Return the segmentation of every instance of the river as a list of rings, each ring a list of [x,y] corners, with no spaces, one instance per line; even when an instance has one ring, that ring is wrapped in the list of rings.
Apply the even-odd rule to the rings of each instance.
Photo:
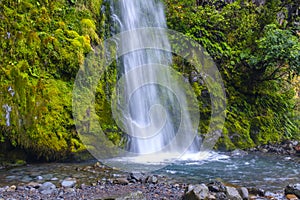
[[[229,183],[241,186],[260,188],[274,192],[281,191],[288,183],[300,183],[300,158],[269,154],[253,153],[243,156],[230,156],[223,153],[209,153],[201,159],[196,160],[189,158],[184,158],[167,166],[150,173],[165,176],[169,179],[176,182],[191,183],[207,183],[214,180],[222,180]],[[127,173],[99,165],[95,167],[96,159],[91,161],[80,163],[61,163],[29,164],[25,166],[13,168],[8,170],[4,169],[0,170],[0,186],[18,184],[33,182],[41,182],[50,181],[56,184],[69,177],[78,179],[78,184],[82,183],[91,184],[98,181],[126,175]],[[151,168],[151,164],[144,164],[133,162],[127,162],[128,165],[135,165],[135,169],[138,165],[142,168]],[[125,162],[120,158],[118,162]]]

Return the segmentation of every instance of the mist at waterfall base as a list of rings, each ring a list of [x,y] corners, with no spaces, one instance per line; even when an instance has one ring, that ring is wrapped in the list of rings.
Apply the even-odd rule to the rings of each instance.
[[[124,46],[128,49],[138,46],[143,46],[145,40],[158,47],[163,45],[164,49],[141,49],[132,51],[120,56],[118,60],[119,76],[122,77],[117,86],[117,90],[118,100],[114,118],[119,118],[119,125],[127,135],[127,143],[126,150],[132,157],[128,156],[121,161],[155,164],[162,163],[180,158],[188,159],[186,158],[200,159],[206,157],[204,153],[199,153],[200,146],[197,131],[199,116],[191,116],[188,110],[189,103],[194,97],[187,97],[187,93],[193,93],[190,86],[181,86],[188,83],[183,81],[183,78],[170,69],[172,62],[171,50],[168,38],[166,34],[155,35],[150,32],[146,35],[142,34],[137,34],[129,35],[125,38],[121,38],[120,47]],[[144,1],[138,0],[121,0],[119,1],[111,1],[112,12],[115,25],[120,33],[132,30],[151,27],[166,28],[166,23],[164,13],[164,8],[161,2],[153,0]],[[199,105],[193,105],[196,111]]]

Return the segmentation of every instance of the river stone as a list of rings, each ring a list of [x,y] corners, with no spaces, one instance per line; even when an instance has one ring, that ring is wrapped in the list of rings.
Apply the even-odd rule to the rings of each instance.
[[[146,182],[148,183],[157,184],[158,182],[158,178],[156,176],[152,175],[153,176],[149,176],[146,178]]]
[[[214,192],[226,192],[226,188],[224,184],[222,182],[218,181],[215,181],[208,184],[209,191]]]
[[[249,193],[253,195],[264,196],[265,192],[263,189],[257,188],[251,187],[253,188],[248,188]]]
[[[232,156],[243,156],[248,155],[248,152],[244,151],[240,149],[236,149],[234,150],[229,154]]]
[[[242,200],[242,198],[239,193],[237,189],[233,187],[226,186],[227,199],[228,198],[230,200]]]
[[[36,189],[40,187],[42,185],[39,183],[35,182],[31,182],[26,185],[29,187],[31,187]]]
[[[129,184],[129,181],[125,178],[117,178],[113,180],[113,183],[116,184],[125,185]]]
[[[184,200],[203,200],[207,199],[209,195],[209,191],[208,187],[204,184],[199,184],[195,185],[189,185],[183,197]]]
[[[285,188],[285,192],[286,196],[288,194],[293,194],[297,196],[299,199],[300,197],[300,185],[299,183],[297,184],[290,184]]]
[[[66,179],[61,182],[61,186],[66,188],[70,188],[75,186],[76,182],[76,180],[71,178],[68,178]]]
[[[40,176],[38,176],[34,179],[38,180],[42,180],[43,178],[43,177],[39,175]]]
[[[215,193],[217,194],[215,195],[217,200],[227,200],[227,197],[225,193],[223,192],[217,192],[219,193]]]
[[[56,190],[56,186],[52,183],[50,182],[46,182],[42,184],[39,188],[40,193],[43,194],[51,194]]]
[[[144,174],[143,174],[139,172],[132,172],[131,174],[130,172],[129,180],[132,179],[139,182],[144,182],[145,178]]]
[[[248,200],[249,198],[249,193],[247,188],[243,187],[239,188],[238,190],[243,200]]]
[[[10,186],[7,190],[7,192],[14,192],[16,190],[16,186],[14,185]]]

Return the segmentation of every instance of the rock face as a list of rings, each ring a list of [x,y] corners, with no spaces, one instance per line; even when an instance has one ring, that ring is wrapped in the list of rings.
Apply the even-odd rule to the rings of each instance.
[[[285,189],[285,193],[286,195],[291,194],[296,195],[299,199],[300,197],[300,183],[296,184],[289,184]]]
[[[185,200],[203,200],[208,199],[209,194],[209,190],[207,186],[204,184],[200,184],[196,185],[189,185],[183,198]]]

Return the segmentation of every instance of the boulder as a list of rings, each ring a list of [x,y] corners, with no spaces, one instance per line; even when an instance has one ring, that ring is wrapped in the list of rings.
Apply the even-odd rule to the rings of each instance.
[[[241,196],[243,200],[248,200],[249,198],[249,193],[247,188],[243,187],[242,187],[238,189],[239,193]]]
[[[226,186],[226,190],[227,198],[230,200],[242,200],[242,198],[239,193],[237,189],[233,187]]]
[[[52,183],[50,182],[46,182],[42,184],[39,188],[40,193],[43,194],[51,194],[56,190],[56,186]]]
[[[300,197],[300,183],[296,184],[289,184],[285,189],[285,193],[286,195],[291,194],[296,195],[299,199]]]
[[[195,185],[189,185],[183,196],[183,199],[186,200],[203,200],[208,199],[209,196],[209,194],[210,196],[208,187],[204,184],[199,184]]]

